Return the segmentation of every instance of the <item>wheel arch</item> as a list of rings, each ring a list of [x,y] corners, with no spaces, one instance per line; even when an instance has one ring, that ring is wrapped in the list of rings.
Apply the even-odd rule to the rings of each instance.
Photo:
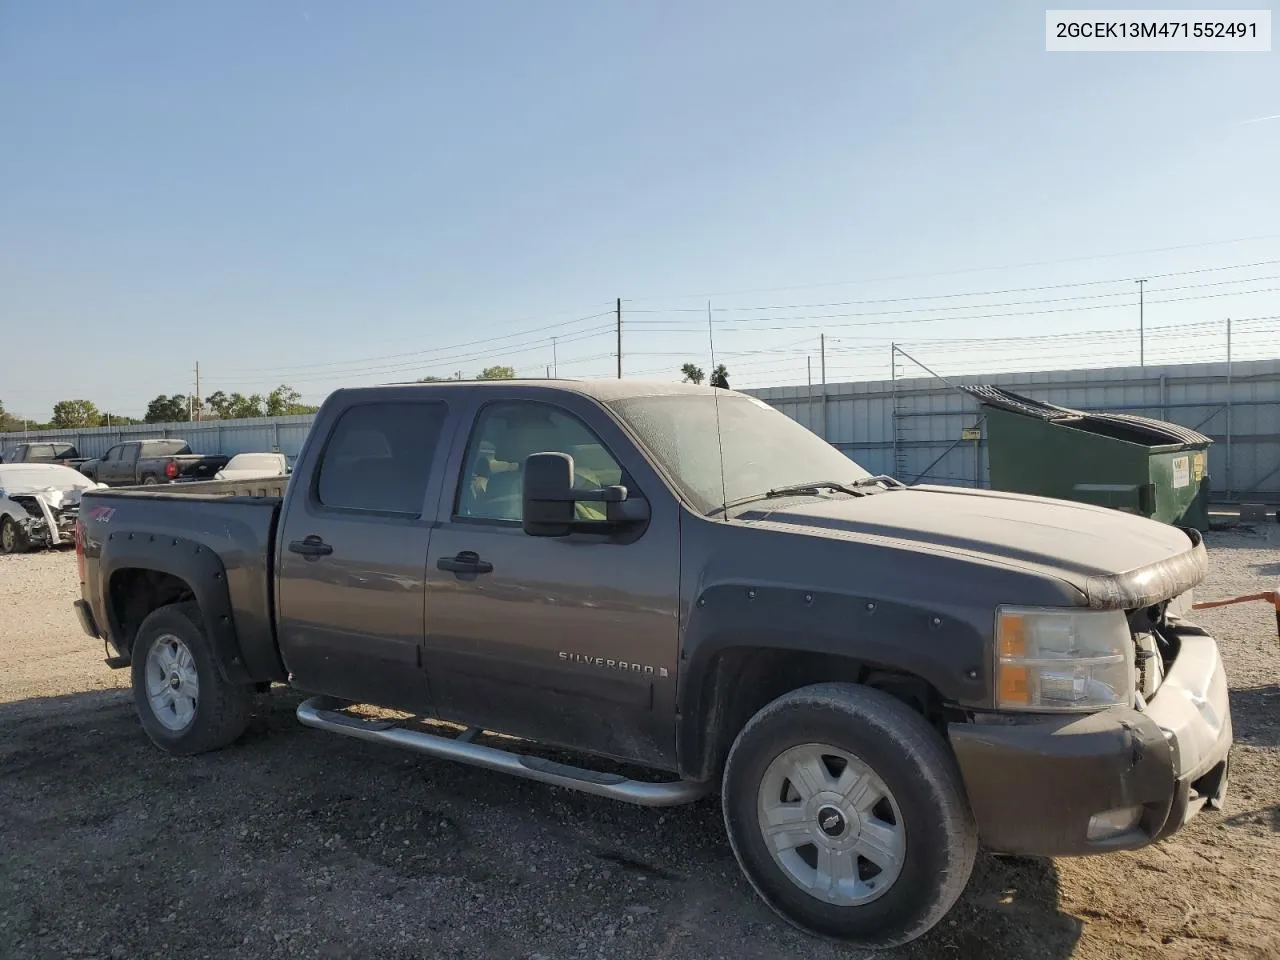
[[[821,682],[847,682],[884,691],[922,715],[945,736],[945,700],[935,686],[917,674],[899,667],[873,662],[851,655],[797,647],[793,639],[787,644],[726,643],[709,656],[702,668],[690,678],[681,712],[677,749],[681,775],[702,782],[717,778],[736,735],[761,708],[790,692]]]
[[[947,704],[984,706],[989,695],[989,626],[966,610],[922,594],[921,599],[891,599],[849,591],[736,580],[705,585],[694,598],[682,636],[677,701],[677,761],[683,776],[703,780],[716,777],[735,732],[763,705],[796,688],[817,682],[838,680],[879,687],[902,699],[937,725]]]
[[[171,604],[193,601],[199,610],[201,624],[211,644],[219,671],[226,681],[241,683],[271,678],[255,676],[245,663],[235,625],[225,566],[213,550],[186,538],[114,531],[103,545],[100,567],[108,628],[117,649],[129,657],[139,628],[149,613]]]

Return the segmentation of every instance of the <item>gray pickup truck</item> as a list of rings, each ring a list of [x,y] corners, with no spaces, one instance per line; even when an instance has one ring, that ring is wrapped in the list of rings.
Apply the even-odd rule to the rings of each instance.
[[[245,730],[254,694],[280,681],[307,694],[297,711],[303,724],[642,805],[679,805],[718,791],[731,848],[756,891],[780,915],[805,930],[873,947],[907,942],[936,925],[964,890],[980,842],[996,851],[1036,855],[1086,854],[1137,848],[1165,838],[1224,795],[1232,736],[1226,679],[1214,638],[1182,617],[1208,566],[1201,535],[1101,508],[1028,496],[903,484],[869,474],[824,441],[755,398],[722,389],[623,381],[454,382],[339,390],[321,408],[291,477],[244,486],[215,483],[85,493],[77,531],[82,597],[75,605],[86,634],[107,640],[112,667],[129,667],[143,729],[162,750],[184,755],[228,746]]]
[[[177,439],[145,439],[119,443],[108,449],[102,457],[83,461],[79,466],[80,471],[94,480],[112,486],[153,485],[189,481],[210,480],[230,459],[221,455],[203,455],[193,453],[187,442]]]

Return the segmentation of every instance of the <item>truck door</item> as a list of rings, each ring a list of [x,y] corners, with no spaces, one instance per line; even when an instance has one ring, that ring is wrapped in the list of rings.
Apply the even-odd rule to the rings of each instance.
[[[460,433],[427,563],[427,637],[425,655],[439,709],[444,718],[500,732],[662,766],[673,765],[675,683],[678,652],[678,509],[674,500],[618,426],[587,397],[541,391],[548,400],[531,399],[514,388],[487,388],[465,444]],[[549,450],[572,454],[579,483],[591,487],[620,483],[651,500],[652,519],[640,535],[620,538],[585,503],[578,516],[599,518],[601,533],[582,532],[560,539],[529,537],[521,528],[523,463],[530,454]]]
[[[108,452],[109,459],[104,460],[101,469],[102,475],[99,480],[111,486],[130,485],[136,481],[136,464],[140,446],[138,442],[119,444]],[[114,457],[110,456],[114,451]]]
[[[294,684],[302,690],[411,711],[429,711],[430,697],[422,666],[424,570],[440,486],[437,450],[447,439],[450,411],[443,401],[408,399],[353,403],[326,424],[318,422],[313,429],[328,430],[327,436],[305,454],[287,498],[277,562],[278,635],[282,656]]]

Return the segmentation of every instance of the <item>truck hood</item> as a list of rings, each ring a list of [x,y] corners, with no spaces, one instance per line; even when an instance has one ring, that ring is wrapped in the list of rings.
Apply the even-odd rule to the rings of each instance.
[[[920,549],[967,553],[1010,565],[1047,571],[1079,588],[1092,608],[1136,608],[1169,599],[1197,586],[1207,574],[1207,554],[1198,531],[1181,529],[1122,512],[1073,502],[1000,492],[920,485],[861,497],[803,498],[783,500],[737,514],[739,521],[799,526],[810,532],[858,540],[890,540]]]

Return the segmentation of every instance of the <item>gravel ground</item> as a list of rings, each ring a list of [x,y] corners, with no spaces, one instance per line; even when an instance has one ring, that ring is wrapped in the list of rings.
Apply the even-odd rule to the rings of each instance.
[[[284,689],[261,698],[250,733],[228,751],[186,760],[168,758],[145,740],[125,691],[126,676],[102,665],[102,651],[80,633],[69,604],[77,593],[74,558],[63,552],[0,558],[0,957],[201,957],[558,958],[850,958],[858,953],[792,932],[758,902],[733,862],[714,800],[663,812],[635,808],[302,728],[291,715],[298,699]],[[1274,618],[1262,604],[1201,612],[1198,619],[1220,638],[1229,672],[1237,743],[1226,813],[1206,813],[1160,847],[1108,857],[1047,861],[982,857],[962,902],[932,935],[888,956],[907,958],[1117,958],[1157,953],[1161,958],[1273,958],[1280,954],[1280,655]],[[1271,587],[1280,573],[1280,527],[1210,536],[1212,574],[1201,596],[1233,595]]]

